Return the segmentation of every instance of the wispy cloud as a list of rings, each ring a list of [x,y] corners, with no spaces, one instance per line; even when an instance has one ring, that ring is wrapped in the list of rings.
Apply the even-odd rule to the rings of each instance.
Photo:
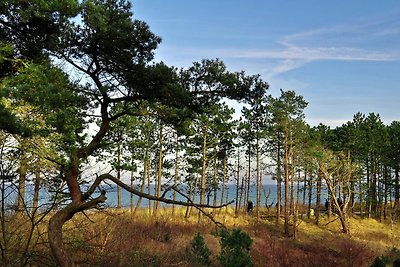
[[[400,34],[400,23],[398,20],[398,13],[393,16],[377,18],[371,21],[371,17],[367,20],[361,20],[351,23],[319,28],[296,33],[282,37],[278,42],[282,47],[277,49],[234,51],[233,53],[236,57],[253,58],[278,59],[279,61],[270,71],[272,77],[300,67],[310,62],[322,60],[347,61],[400,61],[400,56],[399,43],[387,47],[383,50],[378,50],[373,48],[375,42],[383,42],[388,38],[398,38]]]

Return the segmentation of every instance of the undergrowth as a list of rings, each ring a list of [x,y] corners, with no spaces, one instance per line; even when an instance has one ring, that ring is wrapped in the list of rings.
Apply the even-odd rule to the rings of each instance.
[[[229,208],[220,212],[214,219],[225,224],[228,232],[215,232],[216,226],[209,220],[203,220],[202,224],[197,223],[197,213],[194,209],[190,218],[184,219],[185,208],[175,208],[175,216],[171,216],[171,209],[163,208],[156,218],[145,209],[140,210],[132,217],[129,211],[111,209],[87,212],[76,216],[64,226],[64,239],[70,253],[78,266],[231,266],[235,256],[245,260],[242,265],[267,266],[370,266],[378,256],[382,259],[386,259],[395,266],[399,266],[400,258],[400,222],[390,223],[356,217],[351,218],[352,236],[341,234],[339,221],[323,215],[318,226],[311,219],[300,222],[296,241],[283,236],[283,222],[275,225],[275,218],[263,219],[258,223],[252,215],[242,214],[235,218],[233,210]],[[54,266],[44,232],[41,232],[39,245],[32,247],[29,264],[33,266]],[[10,253],[19,251],[21,237],[9,243]],[[47,220],[44,220],[43,225],[37,225],[42,229],[46,229]],[[193,251],[200,251],[200,255],[194,256]]]

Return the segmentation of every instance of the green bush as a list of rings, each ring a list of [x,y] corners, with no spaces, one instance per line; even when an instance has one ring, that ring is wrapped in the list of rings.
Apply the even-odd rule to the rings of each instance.
[[[217,258],[220,262],[222,266],[229,267],[243,267],[252,266],[251,257],[250,259],[249,251],[253,241],[252,240],[247,233],[239,229],[229,230],[225,228],[222,228],[216,232],[216,236],[220,236],[221,251]]]
[[[386,262],[387,260],[383,257],[377,256],[371,265],[371,267],[384,267],[386,266]]]
[[[396,259],[393,263],[393,267],[400,267],[400,258]]]
[[[198,232],[194,237],[191,243],[191,245],[192,251],[196,258],[197,262],[203,265],[210,266],[211,262],[210,258],[211,252],[205,243],[204,240],[203,236]]]

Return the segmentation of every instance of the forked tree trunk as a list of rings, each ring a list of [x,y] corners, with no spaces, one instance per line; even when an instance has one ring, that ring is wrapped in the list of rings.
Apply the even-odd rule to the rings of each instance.
[[[103,203],[106,199],[104,190],[100,196],[92,200],[85,202],[78,203],[72,202],[64,208],[56,212],[49,220],[48,235],[49,242],[52,253],[58,265],[62,267],[71,267],[76,266],[73,260],[70,256],[63,241],[63,235],[62,231],[63,225],[73,217],[76,213],[95,207],[98,203]]]

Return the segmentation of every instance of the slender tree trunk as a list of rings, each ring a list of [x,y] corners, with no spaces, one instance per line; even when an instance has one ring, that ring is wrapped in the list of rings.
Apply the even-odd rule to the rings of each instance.
[[[395,168],[395,199],[394,208],[395,210],[399,209],[400,205],[400,180],[399,175],[400,169],[398,163]]]
[[[279,224],[279,222],[281,214],[281,203],[282,196],[281,198],[282,188],[281,189],[282,185],[281,164],[281,159],[280,152],[281,148],[279,139],[278,137],[277,148],[277,201],[276,208],[277,212],[276,219],[276,224]]]
[[[213,173],[213,206],[216,206],[217,204],[217,193],[218,189],[217,174],[217,158],[215,148],[214,151],[214,156]]]
[[[222,206],[224,202],[225,192],[227,177],[228,168],[227,167],[227,160],[226,156],[223,160],[223,173],[222,182],[221,195],[221,199],[220,203]]]
[[[364,207],[363,209],[364,205],[364,199],[363,197],[364,193],[362,179],[363,179],[362,176],[360,176],[358,182],[359,183],[358,190],[360,208],[360,214],[363,215],[364,213]]]
[[[134,200],[133,193],[130,193],[130,212],[133,217],[134,211]],[[135,187],[134,186],[134,173],[135,172],[131,171],[130,184],[131,188]]]
[[[313,188],[313,180],[312,176],[311,176],[308,181],[308,206],[307,211],[308,209],[307,215],[308,219],[311,219],[311,212],[312,204]]]
[[[179,178],[179,151],[178,147],[179,143],[179,137],[177,133],[176,135],[176,139],[175,156],[175,169],[174,182],[174,186],[175,188],[178,184]],[[175,204],[173,204],[172,207],[172,216],[174,216],[175,212]],[[173,200],[176,201],[176,192],[174,189],[173,194]]]
[[[370,174],[370,170],[369,157],[367,154],[366,164],[367,176],[366,174],[367,181],[366,181],[368,189],[368,193],[366,201],[366,211],[369,219],[371,216],[371,206],[372,208],[371,201],[372,200],[371,193],[371,187]]]
[[[295,198],[295,193],[294,195],[295,189],[294,185],[295,177],[295,162],[293,158],[292,159],[292,168],[290,174],[290,209],[290,215],[292,215],[294,214]]]
[[[20,146],[21,151],[20,164],[18,172],[19,172],[18,187],[17,207],[17,211],[24,211],[25,207],[25,191],[26,179],[28,168],[28,157],[26,151],[25,145],[25,141],[21,141],[21,148]]]
[[[151,192],[151,187],[150,170],[151,166],[150,165],[150,160],[151,159],[147,158],[147,178],[146,176],[147,180],[147,192],[150,196]],[[151,214],[152,208],[152,202],[149,198],[148,201],[148,210],[149,214]],[[153,203],[154,205],[154,202]]]
[[[117,179],[120,180],[121,180],[121,135],[120,131],[118,131],[117,136]],[[117,185],[117,208],[120,209],[122,205],[121,204],[121,189],[119,185]]]
[[[261,198],[261,189],[260,176],[261,178],[260,171],[260,164],[259,139],[257,136],[256,145],[256,201],[257,205],[256,210],[257,223],[259,223],[260,217]]]
[[[207,138],[208,126],[206,123],[203,128],[203,135],[202,154],[202,169],[200,185],[200,204],[204,204],[206,187],[206,177],[207,157]],[[199,212],[199,221],[201,218],[201,212]]]
[[[289,235],[289,151],[288,136],[288,132],[286,131],[284,135],[284,161],[285,181],[285,204],[284,211],[285,215],[284,226],[284,231],[285,235]]]
[[[304,172],[303,190],[303,198],[302,203],[305,208],[306,202],[306,198],[307,182],[307,169],[305,169]]]
[[[236,179],[236,189],[235,206],[235,215],[237,218],[240,205],[239,195],[240,177],[240,150],[238,147],[237,154],[237,162]]]
[[[34,190],[33,201],[32,214],[35,214],[36,210],[37,210],[39,201],[39,195],[41,180],[40,171],[39,166],[35,166],[35,173]]]
[[[316,225],[319,225],[320,208],[321,204],[321,193],[322,181],[322,177],[321,170],[318,171],[317,182],[317,197],[316,201],[315,216],[315,221]],[[334,195],[334,192],[333,193]]]
[[[244,206],[247,209],[248,204],[250,200],[250,191],[251,173],[251,148],[249,143],[248,150],[248,169],[247,173],[246,190]]]
[[[163,127],[161,124],[159,134],[159,153],[157,171],[157,179],[156,196],[159,197],[161,196],[162,175],[163,161]],[[157,216],[160,203],[161,202],[157,201],[155,202],[154,211],[154,215]]]
[[[371,163],[372,167],[371,180],[371,211],[375,213],[377,212],[378,203],[377,202],[377,171],[376,160],[374,159]]]
[[[297,171],[297,181],[296,196],[296,204],[299,205],[300,201],[300,193],[301,189],[300,185],[301,181],[301,174],[300,167]]]

